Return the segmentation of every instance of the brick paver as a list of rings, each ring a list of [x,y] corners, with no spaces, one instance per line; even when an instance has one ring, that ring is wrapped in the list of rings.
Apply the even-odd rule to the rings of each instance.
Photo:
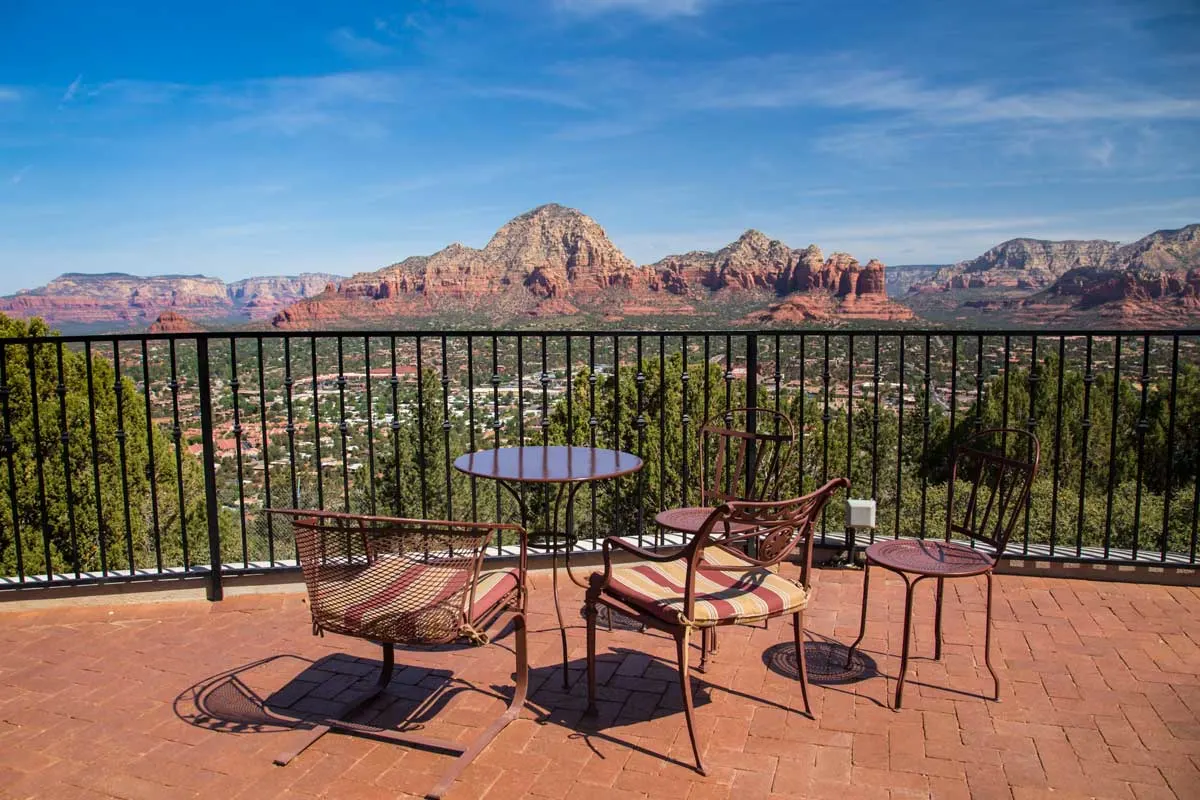
[[[694,772],[672,665],[673,644],[663,636],[627,630],[600,631],[600,717],[584,719],[583,621],[571,630],[571,690],[563,693],[556,670],[558,647],[546,573],[534,573],[531,630],[532,693],[527,709],[465,773],[450,797],[637,798],[1010,798],[1200,798],[1200,589],[1000,576],[993,656],[1003,680],[1001,703],[980,698],[992,686],[982,663],[983,583],[956,580],[947,599],[943,660],[932,661],[932,592],[919,593],[910,679],[902,712],[885,708],[898,665],[902,594],[899,580],[876,573],[862,661],[843,672],[844,645],[857,634],[862,572],[820,570],[808,619],[814,720],[803,716],[787,620],[723,631],[715,661],[693,684],[709,776]],[[285,768],[272,766],[272,755],[288,749],[305,717],[334,709],[372,681],[378,651],[368,643],[336,636],[311,637],[301,593],[234,596],[218,604],[190,601],[0,612],[0,797],[72,798],[281,797],[381,798],[423,793],[449,757],[336,734],[327,736]],[[393,724],[414,711],[429,734],[466,740],[500,707],[511,684],[511,634],[489,647],[397,652],[398,670],[387,697],[369,711],[376,723]],[[581,599],[573,588],[563,596],[572,611]]]

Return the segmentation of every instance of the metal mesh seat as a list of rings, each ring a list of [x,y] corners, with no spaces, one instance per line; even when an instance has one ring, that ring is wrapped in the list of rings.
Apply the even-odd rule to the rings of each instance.
[[[371,640],[383,646],[383,666],[375,689],[317,726],[301,746],[275,760],[283,766],[330,730],[364,734],[364,728],[348,719],[382,693],[392,677],[395,645],[440,645],[459,640],[478,645],[488,644],[487,627],[507,611],[513,614],[516,640],[516,691],[506,710],[467,746],[395,730],[370,730],[367,735],[445,752],[458,753],[456,760],[428,796],[439,797],[473,758],[519,713],[526,695],[528,679],[525,615],[526,536],[523,529],[512,525],[376,517],[304,510],[275,510],[291,519],[309,600],[314,635],[329,632]],[[521,544],[521,558],[516,568],[483,571],[484,546],[499,530],[517,534]]]

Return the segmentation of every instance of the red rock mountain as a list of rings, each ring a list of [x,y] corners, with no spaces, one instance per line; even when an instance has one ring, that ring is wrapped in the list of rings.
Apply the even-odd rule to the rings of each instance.
[[[280,327],[308,328],[391,321],[403,316],[427,316],[449,310],[479,310],[502,317],[516,313],[547,315],[570,314],[584,307],[614,318],[629,314],[688,313],[696,302],[718,301],[734,292],[755,293],[766,306],[772,298],[800,293],[814,295],[813,308],[820,308],[821,320],[844,316],[878,319],[907,319],[911,311],[887,300],[883,264],[873,260],[864,267],[850,256],[836,252],[826,261],[815,245],[799,252],[752,229],[717,252],[695,251],[665,258],[646,267],[637,267],[609,239],[597,222],[578,211],[551,203],[527,212],[504,225],[482,250],[454,244],[430,256],[413,257],[375,272],[358,274],[314,297],[285,308],[274,319]],[[784,308],[781,321],[792,321]]]
[[[1019,308],[1022,314],[1043,319],[1072,320],[1084,315],[1108,321],[1151,326],[1175,326],[1184,321],[1200,319],[1200,224],[1193,224],[1177,230],[1160,230],[1130,244],[1118,248],[1100,265],[1072,269],[1059,278],[1051,287],[1021,302]]]
[[[218,279],[195,275],[177,275],[142,277],[118,273],[96,274],[67,273],[38,288],[0,299],[0,313],[23,318],[42,317],[51,325],[82,324],[146,325],[165,312],[179,313],[191,319],[236,320],[270,319],[281,308],[297,300],[318,293],[338,276],[323,274],[303,274],[299,276],[251,278],[227,284]]]
[[[204,330],[184,316],[172,311],[165,311],[148,327],[147,332],[151,334],[166,333],[190,333]]]
[[[930,278],[912,285],[909,292],[948,291],[973,288],[990,288],[1032,290],[1047,288],[1069,271],[1077,268],[1099,267],[1109,261],[1121,246],[1117,241],[1093,240],[1054,241],[1019,238],[1001,243],[977,258],[940,269]]]

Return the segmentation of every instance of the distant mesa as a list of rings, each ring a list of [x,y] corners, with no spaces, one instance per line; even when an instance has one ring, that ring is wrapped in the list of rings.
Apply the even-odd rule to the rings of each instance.
[[[308,273],[283,277],[253,277],[227,284],[220,280],[199,275],[169,275],[145,277],[118,273],[89,274],[65,273],[44,286],[0,299],[0,312],[21,318],[42,317],[51,325],[72,324],[102,324],[137,327],[146,326],[165,312],[173,312],[192,320],[201,320],[245,322],[270,319],[282,308],[300,299],[317,294],[330,283],[341,279],[337,275]]]
[[[501,320],[519,315],[551,317],[591,311],[613,321],[632,316],[694,313],[698,304],[720,304],[739,297],[765,306],[796,293],[813,294],[814,319],[908,319],[913,315],[905,306],[887,301],[884,265],[872,259],[865,267],[846,253],[835,253],[827,260],[816,246],[797,251],[752,229],[718,252],[696,251],[667,257],[647,266],[637,266],[610,241],[603,228],[585,213],[551,203],[522,214],[501,227],[484,248],[476,249],[455,243],[429,256],[411,257],[378,271],[358,274],[342,282],[336,290],[295,303],[276,314],[274,325],[287,328],[317,328],[360,323],[383,323],[406,317],[429,317],[452,309],[480,312]]]
[[[151,334],[176,333],[188,333],[201,332],[203,328],[184,316],[172,311],[164,311],[146,331]]]
[[[1020,290],[1001,297],[968,300],[965,305],[976,310],[1003,312],[1023,322],[1076,322],[1081,320],[1147,326],[1176,326],[1185,321],[1200,319],[1200,223],[1178,229],[1160,230],[1127,245],[1102,240],[1062,241],[1019,239],[1003,243],[974,260],[939,271],[931,280],[913,287],[910,292],[952,292],[959,289],[990,288]]]

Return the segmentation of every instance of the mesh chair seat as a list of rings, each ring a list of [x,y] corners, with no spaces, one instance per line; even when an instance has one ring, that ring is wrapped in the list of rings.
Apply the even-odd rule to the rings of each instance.
[[[727,548],[712,546],[704,551],[702,564],[695,577],[695,600],[693,625],[699,627],[756,622],[775,616],[798,612],[806,607],[808,598],[804,588],[766,568],[755,566]],[[684,595],[687,576],[687,560],[681,558],[673,561],[642,564],[614,569],[605,590],[627,603],[669,623],[680,623],[684,608]],[[727,567],[745,566],[745,571],[704,570],[703,564]]]
[[[371,639],[412,643],[445,641],[464,633],[464,596],[472,572],[457,567],[423,563],[395,555],[383,555],[367,566],[342,569],[335,579],[326,572],[312,602],[313,622],[322,629]],[[505,598],[517,589],[519,577],[516,569],[482,571],[473,588],[473,595],[466,607],[472,609],[470,624],[478,623]]]
[[[867,548],[866,557],[872,562],[885,567],[921,575],[948,577],[966,577],[983,573],[994,567],[995,559],[985,552],[954,542],[927,540],[888,540],[874,543]]]

